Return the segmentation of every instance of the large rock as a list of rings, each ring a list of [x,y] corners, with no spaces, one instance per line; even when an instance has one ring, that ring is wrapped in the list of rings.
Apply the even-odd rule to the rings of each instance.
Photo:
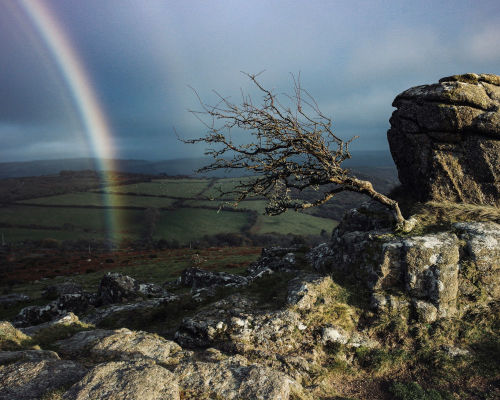
[[[407,314],[410,305],[421,321],[429,321],[454,315],[459,305],[465,310],[467,307],[487,304],[500,298],[500,226],[492,222],[467,222],[453,224],[449,230],[417,236],[397,236],[386,230],[351,231],[347,228],[358,229],[357,224],[341,223],[333,235],[331,243],[322,245],[311,251],[308,257],[315,268],[323,272],[333,271],[353,276],[362,284],[372,291],[372,305],[375,310],[400,314]],[[357,218],[356,213],[346,214],[346,219]]]
[[[140,283],[131,277],[117,273],[108,272],[101,280],[97,295],[101,304],[109,304],[126,302],[148,298],[156,298],[169,297],[171,295],[158,285],[150,283]]]
[[[58,360],[60,359],[57,353],[47,350],[22,350],[18,351],[0,351],[0,365],[7,364],[20,361],[47,360]]]
[[[253,349],[260,349],[267,352],[286,352],[297,348],[300,344],[292,334],[297,331],[301,331],[307,328],[302,322],[300,316],[297,312],[288,309],[273,311],[256,311],[256,303],[238,294],[234,294],[203,309],[192,317],[184,318],[180,327],[175,336],[176,341],[184,347],[219,347],[229,351],[247,352]]]
[[[111,330],[97,330],[80,332],[68,339],[62,340],[56,343],[57,348],[61,354],[67,357],[81,357],[98,361],[106,361],[140,359],[152,360],[164,364],[174,364],[178,362],[182,355],[182,350],[180,346],[174,342],[165,339],[157,335],[141,331],[131,331],[125,328],[113,331]]]
[[[397,166],[401,183],[420,200],[442,200],[459,201],[477,204],[500,205],[500,76],[486,74],[466,74],[443,78],[436,84],[418,86],[409,89],[398,95],[392,105],[397,108],[390,119],[391,127],[387,134],[393,158]]]
[[[248,364],[247,360],[240,356],[235,356],[216,363],[190,361],[180,364],[174,372],[178,377],[180,386],[183,390],[184,399],[200,399],[251,400],[274,400],[303,399],[307,398],[301,386],[290,377],[281,372],[255,364]]]
[[[73,361],[50,359],[49,360],[18,362],[10,364],[4,366],[0,366],[0,400],[39,400],[46,394],[51,391],[59,389],[72,384],[79,380],[86,372],[85,368]]]
[[[82,379],[68,390],[63,397],[64,400],[79,400],[96,399],[119,400],[125,399],[130,400],[179,400],[180,396],[177,380],[171,372],[151,361],[141,361],[127,362],[123,361],[100,364],[95,367]]]

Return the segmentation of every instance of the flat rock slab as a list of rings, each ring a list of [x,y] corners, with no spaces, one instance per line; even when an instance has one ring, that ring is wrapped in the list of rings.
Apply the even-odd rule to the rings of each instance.
[[[81,365],[73,361],[57,360],[43,360],[39,361],[19,362],[0,367],[0,400],[39,400],[48,392],[73,384],[85,375],[86,369]]]
[[[169,371],[153,362],[141,361],[134,361],[130,362],[120,361],[100,364],[87,373],[80,381],[72,386],[63,396],[63,400],[99,400],[103,399],[110,400],[180,400],[179,388],[176,377]]]
[[[58,360],[60,359],[57,353],[52,351],[46,350],[23,350],[19,351],[0,351],[0,365],[20,361],[46,360]]]
[[[305,398],[300,385],[291,378],[283,373],[255,364],[248,365],[243,357],[235,356],[218,363],[196,362],[181,363],[174,372],[177,376],[185,399],[192,399],[209,398],[231,400],[288,400],[292,393],[299,398]]]
[[[176,343],[165,339],[157,335],[140,331],[131,331],[124,328],[116,331],[110,330],[103,330],[83,331],[76,334],[73,337],[57,342],[60,353],[66,356],[90,358],[95,361],[127,360],[136,359],[150,359],[165,364],[173,364],[178,362],[179,358],[183,355],[181,347]]]

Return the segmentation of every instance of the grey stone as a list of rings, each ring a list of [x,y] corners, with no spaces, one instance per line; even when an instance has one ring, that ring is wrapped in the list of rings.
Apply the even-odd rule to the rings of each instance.
[[[97,295],[99,302],[104,305],[116,303],[121,303],[149,298],[164,298],[172,296],[159,285],[148,283],[140,283],[128,276],[117,273],[108,272],[102,279],[100,283]]]
[[[59,360],[42,360],[38,361],[23,361],[1,366],[0,367],[0,400],[39,400],[46,393],[74,383],[80,379],[85,373],[86,369],[79,364],[73,361]]]
[[[184,395],[186,399],[217,398],[228,400],[288,400],[293,395],[300,399],[307,398],[300,384],[290,377],[281,372],[255,364],[248,364],[247,360],[240,356],[234,356],[217,363],[213,363],[190,361],[179,365],[174,372],[177,376]]]
[[[86,323],[97,325],[99,324],[108,318],[118,315],[126,315],[127,313],[136,312],[138,313],[151,311],[165,304],[171,303],[179,300],[179,297],[172,294],[168,294],[168,297],[157,298],[153,299],[128,303],[122,304],[112,304],[96,308],[89,312],[80,319]]]
[[[498,76],[485,74],[464,74],[441,79],[438,84],[424,85],[411,88],[398,95],[392,104],[397,108],[390,119],[391,127],[387,133],[392,155],[397,166],[400,181],[416,198],[422,201],[430,200],[464,202],[479,204],[499,205],[500,197],[500,86]]]
[[[180,396],[177,380],[171,372],[153,362],[141,360],[142,361],[128,361],[110,362],[98,365],[86,374],[80,381],[75,384],[64,394],[63,399],[68,400],[84,400],[95,399],[120,400],[124,399],[131,400],[179,400]]]
[[[60,359],[58,354],[53,351],[43,350],[20,350],[18,351],[0,351],[0,365],[20,361],[46,360],[56,360]]]
[[[33,326],[23,328],[19,329],[26,334],[32,336],[42,330],[53,327],[59,325],[69,325],[76,324],[80,322],[77,316],[74,313],[70,312],[60,317],[48,322],[41,324]]]
[[[340,327],[328,326],[322,328],[321,340],[323,344],[336,343],[344,345],[348,347],[356,348],[361,346],[371,348],[381,347],[377,341],[355,331],[349,332]]]
[[[437,320],[438,314],[438,310],[436,306],[431,303],[420,300],[415,300],[413,304],[419,321],[423,323],[431,323]]]
[[[125,328],[118,330],[96,330],[79,332],[70,338],[56,342],[59,353],[68,357],[83,357],[98,361],[126,360],[137,359],[149,359],[164,364],[175,364],[183,355],[181,347],[174,342],[165,339],[157,335],[140,331],[131,331]]]
[[[4,295],[0,296],[0,307],[7,308],[11,307],[20,303],[22,303],[26,302],[30,300],[30,297],[24,294],[11,293],[11,294]]]

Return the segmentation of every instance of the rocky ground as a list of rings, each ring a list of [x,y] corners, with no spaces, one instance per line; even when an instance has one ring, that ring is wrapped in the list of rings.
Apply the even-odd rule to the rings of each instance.
[[[275,248],[264,250],[260,259],[249,267],[246,275],[212,272],[193,267],[185,270],[176,282],[162,286],[138,282],[132,278],[111,272],[103,278],[96,293],[88,293],[72,282],[46,288],[45,294],[48,304],[24,308],[14,320],[0,323],[0,399],[361,399],[446,399],[450,398],[492,399],[500,395],[499,380],[498,288],[500,228],[496,223],[456,223],[446,231],[420,234],[416,236],[398,236],[383,227],[386,215],[373,205],[367,205],[346,215],[331,241],[307,252],[297,248]]]

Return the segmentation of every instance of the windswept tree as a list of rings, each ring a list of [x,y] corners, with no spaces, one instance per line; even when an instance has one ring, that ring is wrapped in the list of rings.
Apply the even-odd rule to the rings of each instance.
[[[352,157],[348,147],[357,136],[347,141],[342,140],[333,132],[332,121],[322,113],[313,97],[300,85],[300,77],[293,77],[293,93],[279,97],[271,90],[265,88],[257,78],[260,74],[246,74],[262,96],[262,101],[258,104],[254,102],[251,96],[242,92],[240,104],[236,104],[216,92],[219,100],[215,105],[205,104],[195,90],[202,110],[189,111],[202,122],[207,130],[205,136],[193,139],[180,139],[187,144],[204,143],[210,145],[205,154],[213,157],[214,161],[197,172],[207,172],[224,169],[239,169],[249,171],[253,177],[241,180],[231,191],[221,194],[233,196],[235,205],[249,197],[260,196],[268,199],[266,215],[278,215],[290,209],[297,211],[320,205],[330,200],[343,191],[349,191],[364,194],[381,203],[393,211],[399,229],[407,231],[411,229],[412,223],[404,219],[397,202],[375,190],[369,181],[359,179],[352,175],[350,171],[341,166],[342,162]],[[297,196],[300,191],[309,188],[317,189],[321,186],[326,186],[319,197],[312,201],[304,201]],[[251,139],[242,144],[233,138],[234,130],[247,132]]]

